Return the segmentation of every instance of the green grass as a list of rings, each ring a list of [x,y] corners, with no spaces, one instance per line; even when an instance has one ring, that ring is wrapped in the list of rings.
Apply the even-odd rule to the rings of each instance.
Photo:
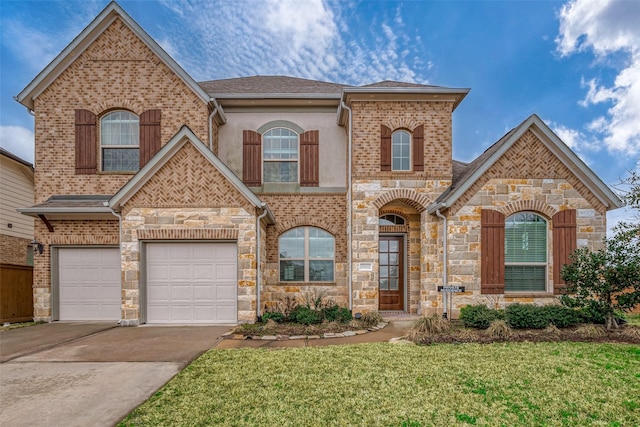
[[[640,326],[640,314],[631,314],[627,315],[627,320],[630,325]]]
[[[120,425],[151,426],[164,425],[305,426],[561,426],[640,426],[640,347],[631,345],[575,343],[475,344],[418,346],[382,344],[301,348],[278,350],[213,350],[199,358],[123,421]]]

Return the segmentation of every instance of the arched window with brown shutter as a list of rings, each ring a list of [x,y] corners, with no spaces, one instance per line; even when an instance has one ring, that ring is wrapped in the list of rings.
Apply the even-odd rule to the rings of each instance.
[[[161,148],[161,109],[153,109],[143,112],[140,116],[139,122],[140,130],[140,156],[139,160],[141,169]]]
[[[570,256],[577,246],[577,232],[576,209],[571,209],[558,212],[552,217],[553,233],[553,290],[554,294],[560,294],[565,283],[561,275],[562,266],[570,263]]]
[[[75,112],[75,174],[95,174],[97,170],[97,158],[96,154],[97,150],[96,129],[96,115],[89,110],[77,109]]]
[[[305,187],[315,187],[319,186],[319,130],[304,131],[300,136],[300,186]]]
[[[505,236],[505,216],[499,211],[482,209],[481,214],[481,294],[504,294],[504,282],[505,260],[504,252]]]
[[[424,171],[424,125],[420,125],[413,130],[413,145],[412,149],[413,165],[413,171]]]
[[[381,144],[380,151],[381,149],[380,159],[381,171],[391,171],[391,138],[392,132],[390,128],[384,125],[381,125]]]
[[[262,156],[261,135],[255,131],[249,130],[243,130],[243,182],[248,186],[260,186],[262,183]]]

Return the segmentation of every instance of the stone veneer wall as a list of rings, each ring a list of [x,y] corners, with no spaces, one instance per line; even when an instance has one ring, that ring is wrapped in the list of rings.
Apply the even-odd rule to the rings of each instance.
[[[540,214],[548,220],[548,266],[547,277],[549,290],[553,289],[553,266],[552,215],[559,211],[567,209],[577,209],[577,242],[579,247],[587,247],[593,250],[601,248],[606,232],[606,216],[599,206],[595,208],[584,198],[565,179],[491,179],[474,195],[470,198],[466,205],[454,213],[448,211],[448,277],[449,285],[466,287],[466,293],[455,295],[452,316],[457,317],[461,306],[480,303],[501,307],[506,304],[516,302],[542,304],[554,303],[555,297],[552,292],[541,294],[532,293],[526,294],[484,295],[480,294],[480,256],[482,248],[480,238],[481,230],[480,217],[482,209],[496,209],[507,215],[522,211],[532,211]],[[424,313],[442,312],[441,297],[434,286],[429,286],[422,304]]]
[[[31,240],[29,239],[5,235],[0,235],[0,263],[19,265],[23,266],[27,265],[27,249],[31,244]]]
[[[51,301],[51,245],[119,245],[119,226],[117,220],[84,221],[80,220],[66,221],[51,221],[54,231],[50,233],[42,221],[35,220],[35,232],[44,248],[43,254],[34,254],[34,321],[51,321],[52,312]]]
[[[128,210],[123,219],[122,265],[123,283],[123,325],[137,325],[140,321],[140,259],[141,242],[157,240],[200,240],[204,241],[227,240],[237,240],[238,250],[238,323],[254,322],[255,318],[256,290],[256,221],[254,215],[241,208],[157,208],[135,207]]]
[[[410,224],[409,241],[409,311],[419,313],[423,289],[426,289],[428,283],[441,283],[441,263],[438,259],[438,219],[426,213],[426,207],[452,183],[447,180],[438,181],[412,180],[372,180],[353,180],[353,219],[352,223],[353,241],[352,265],[353,271],[353,312],[378,311],[378,237],[380,233],[379,215],[399,208],[404,215],[409,215]],[[359,271],[359,263],[373,263],[373,271]],[[420,222],[416,222],[419,214]]]

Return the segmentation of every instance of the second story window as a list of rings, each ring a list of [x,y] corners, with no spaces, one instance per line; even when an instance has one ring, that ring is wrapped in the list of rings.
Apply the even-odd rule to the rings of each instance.
[[[127,111],[114,111],[105,115],[100,121],[100,139],[102,166],[102,171],[125,172],[132,172],[137,171],[140,167],[139,140],[139,118],[134,114]]]
[[[411,164],[410,147],[411,137],[409,133],[400,129],[392,134],[392,170],[397,171],[407,171],[411,170]]]
[[[298,134],[286,128],[275,128],[268,131],[263,134],[263,182],[279,182],[281,183],[298,182]]]

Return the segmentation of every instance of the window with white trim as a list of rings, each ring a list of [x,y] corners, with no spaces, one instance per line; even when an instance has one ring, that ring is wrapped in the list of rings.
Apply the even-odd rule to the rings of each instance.
[[[547,274],[547,221],[541,216],[531,212],[519,212],[506,218],[505,227],[505,292],[546,292]]]
[[[133,172],[138,170],[140,166],[139,143],[139,118],[133,113],[126,111],[113,111],[102,117],[100,121],[100,138],[102,165],[102,171],[125,172]]]
[[[298,157],[299,135],[290,129],[284,128],[274,128],[266,132],[262,135],[263,145],[263,182],[274,182],[281,183],[298,182]]]
[[[411,171],[411,162],[410,151],[411,137],[408,131],[399,130],[392,133],[392,170],[397,171]]]
[[[334,265],[335,239],[331,234],[321,229],[313,227],[298,227],[290,230],[282,234],[279,239],[280,282],[334,282]]]

